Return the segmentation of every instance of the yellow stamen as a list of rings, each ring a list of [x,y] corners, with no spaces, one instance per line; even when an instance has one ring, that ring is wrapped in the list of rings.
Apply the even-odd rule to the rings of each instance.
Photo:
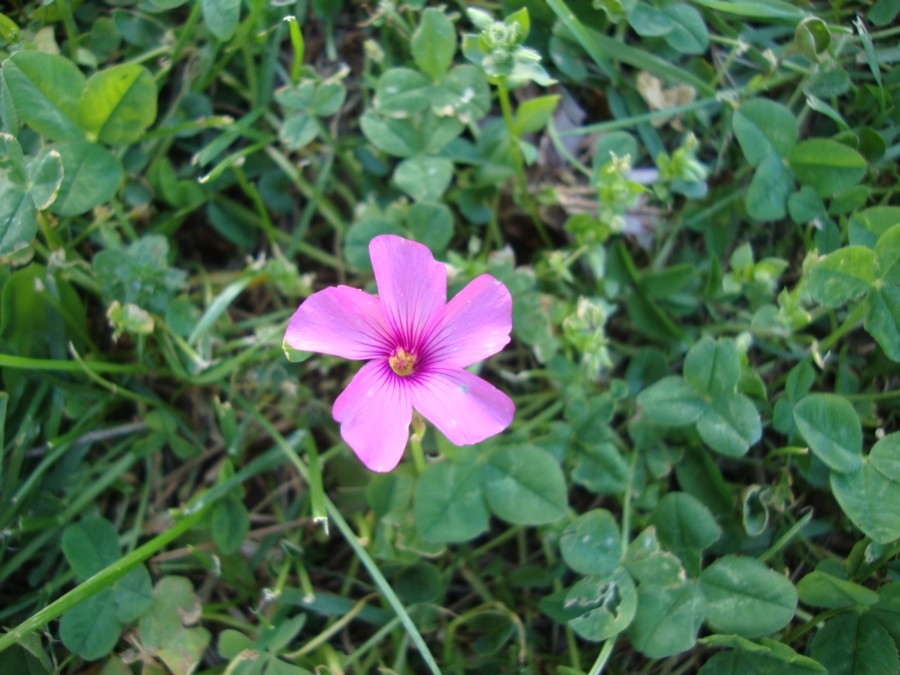
[[[413,371],[416,360],[416,356],[406,351],[402,348],[398,348],[395,352],[389,359],[389,364],[392,370],[397,374],[404,377],[410,375]]]

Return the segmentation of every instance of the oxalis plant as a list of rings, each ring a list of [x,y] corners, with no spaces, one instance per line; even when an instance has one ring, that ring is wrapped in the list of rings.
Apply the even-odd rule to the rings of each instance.
[[[303,673],[635,673],[897,675],[900,637],[900,207],[898,188],[898,2],[507,0],[501,3],[214,0],[34,1],[0,8],[0,673],[299,675]]]

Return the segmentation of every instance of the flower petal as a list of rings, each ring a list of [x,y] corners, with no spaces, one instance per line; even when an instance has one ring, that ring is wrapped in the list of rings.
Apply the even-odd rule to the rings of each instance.
[[[302,351],[316,352],[351,359],[370,359],[388,354],[392,348],[387,337],[388,332],[379,299],[360,290],[344,286],[325,288],[308,297],[299,307],[290,319],[285,335],[285,340],[290,347]]]
[[[512,325],[512,298],[506,286],[492,276],[484,274],[473,280],[445,306],[443,313],[436,318],[425,340],[426,357],[429,363],[439,367],[463,368],[499,352],[509,342]]]
[[[446,304],[446,267],[435,261],[429,249],[423,245],[394,235],[381,235],[372,239],[369,245],[370,255],[385,316],[392,333],[407,349],[414,348],[427,325],[435,315]]]
[[[333,418],[341,424],[341,435],[366,467],[373,471],[384,472],[392,470],[399,463],[408,441],[412,410],[407,388],[391,370],[386,360],[377,360],[364,365],[337,399],[333,408]]]
[[[463,370],[447,370],[423,373],[411,380],[410,395],[414,408],[430,421],[455,445],[465,445],[479,442],[504,430],[512,421],[515,410],[514,404],[508,396],[481,378]]]

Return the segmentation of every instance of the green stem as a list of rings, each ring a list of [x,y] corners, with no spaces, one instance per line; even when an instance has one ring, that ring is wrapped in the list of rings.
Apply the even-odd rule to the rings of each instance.
[[[847,394],[842,394],[843,397],[852,401],[881,401],[890,400],[896,398],[900,398],[900,389],[875,393]]]
[[[300,170],[282,153],[270,145],[265,151],[273,161],[279,167],[298,189],[305,199],[315,201],[321,214],[338,233],[343,234],[348,229],[339,211],[324,195],[319,194],[313,186],[303,176]]]
[[[409,442],[412,456],[417,475],[422,475],[426,468],[426,462],[422,442],[426,428],[424,422],[418,414],[414,413],[412,422],[413,428],[413,433],[410,437]]]
[[[859,321],[863,319],[865,312],[868,307],[867,303],[860,301],[847,317],[841,326],[840,326],[818,344],[818,350],[823,352],[827,351],[845,334],[855,328]]]
[[[421,657],[433,674],[440,675],[441,671],[423,638],[400,600],[374,561],[370,556],[338,509],[327,495],[322,495],[330,518],[368,572],[385,599],[395,612],[403,625],[408,635],[418,649]],[[310,478],[309,471],[294,449],[267,418],[261,415],[254,405],[240,397],[236,399],[244,410],[257,421],[276,442],[304,480],[309,484]]]
[[[116,581],[195,525],[206,514],[206,508],[190,514],[165,532],[155,537],[140,547],[105,568],[24,621],[9,632],[0,637],[0,653],[26,636],[55,619],[103,589],[109,587]]]
[[[625,556],[630,538],[631,505],[638,452],[633,450],[629,468],[628,481],[623,498],[622,527],[622,534],[621,538],[622,544],[622,555]]]
[[[588,675],[598,675],[602,672],[612,653],[615,643],[615,638],[609,638],[604,644],[596,660],[589,671]]]
[[[805,514],[793,525],[766,551],[757,558],[762,562],[767,562],[792,541],[809,522],[812,518],[814,512],[810,511]]]
[[[63,23],[67,41],[67,50],[69,53],[69,57],[72,61],[76,60],[78,45],[78,36],[71,9],[71,4],[69,0],[59,0],[56,2]]]
[[[418,649],[421,657],[433,674],[440,675],[441,671],[413,621],[374,561],[368,554],[336,506],[326,496],[326,502],[330,516],[338,529],[344,537],[383,594],[384,598],[391,606],[399,618],[409,636]]]
[[[322,525],[325,534],[329,535],[328,521],[320,458],[315,441],[311,435],[307,435],[304,444],[307,454],[309,465],[309,481],[311,510],[314,522]]]
[[[541,219],[536,206],[529,192],[527,178],[518,138],[514,130],[511,105],[508,90],[502,82],[497,82],[498,97],[504,121],[509,137],[511,151],[515,165],[519,187],[519,191],[522,203],[528,212],[543,243],[548,247],[552,247],[552,243]]]
[[[175,45],[167,59],[165,67],[159,71],[156,77],[158,86],[161,89],[179,61],[182,55],[184,49],[194,34],[193,30],[200,18],[202,9],[200,1],[193,4],[192,10],[182,28],[178,32],[178,37]]]

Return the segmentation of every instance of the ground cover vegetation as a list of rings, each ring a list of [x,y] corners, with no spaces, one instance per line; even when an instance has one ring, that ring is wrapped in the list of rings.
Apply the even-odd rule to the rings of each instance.
[[[303,674],[308,673],[637,673],[897,675],[900,638],[900,266],[898,0],[796,2],[785,0],[568,0],[481,2],[275,0],[11,0],[0,13],[0,597],[0,673]],[[334,323],[318,338],[298,337],[328,297],[383,303],[366,336],[402,335],[404,320],[383,329],[411,289],[399,251],[410,250],[449,290],[437,332],[416,327],[416,343],[378,354],[346,348]],[[442,431],[414,416],[406,454],[393,471],[367,443],[382,433],[377,415],[352,416],[367,400],[348,355],[414,389],[427,359],[415,347],[444,350],[428,363],[433,384],[450,364],[459,389],[433,387],[411,404]],[[469,386],[496,391],[476,424],[458,430],[445,416],[474,400]],[[448,338],[459,326],[470,337],[492,320],[500,342],[476,349]],[[337,285],[298,313],[298,334],[285,331],[300,302]]]

